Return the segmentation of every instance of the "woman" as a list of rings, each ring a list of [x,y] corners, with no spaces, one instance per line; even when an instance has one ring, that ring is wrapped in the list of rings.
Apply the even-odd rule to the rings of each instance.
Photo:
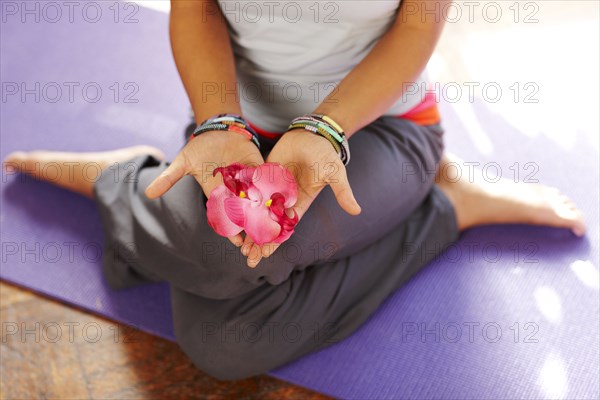
[[[471,182],[448,175],[453,158],[443,153],[443,133],[435,104],[426,94],[424,69],[442,30],[442,19],[418,9],[425,3],[401,4],[397,1],[359,2],[230,2],[173,0],[171,14],[171,34],[173,54],[200,129],[169,165],[160,150],[145,145],[99,153],[17,152],[6,157],[5,164],[24,171],[42,171],[45,163],[59,164],[65,171],[54,183],[97,200],[106,235],[104,269],[107,280],[115,289],[153,280],[170,282],[175,330],[179,344],[199,368],[220,379],[237,379],[263,373],[350,335],[376,310],[383,300],[457,238],[461,231],[481,224],[524,223],[567,228],[580,237],[584,232],[583,217],[571,201],[552,188],[507,182]],[[257,245],[239,233],[226,239],[216,234],[207,222],[205,203],[212,190],[222,183],[220,175],[212,176],[213,168],[237,163],[253,165],[276,161],[290,168],[298,182],[299,196],[294,208],[300,219],[294,233],[285,243]],[[339,144],[326,134],[305,128],[287,130],[291,119],[312,113],[330,135],[341,134]],[[243,133],[229,129],[209,130],[204,122],[223,114],[239,119]],[[120,171],[105,172],[95,183],[85,179],[84,169],[87,162],[99,163],[105,171],[117,161]],[[353,158],[340,157],[342,145],[348,144]],[[260,148],[252,142],[257,131]]]

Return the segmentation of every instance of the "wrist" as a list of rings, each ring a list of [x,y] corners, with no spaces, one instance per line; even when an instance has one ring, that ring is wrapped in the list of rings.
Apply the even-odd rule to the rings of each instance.
[[[237,114],[219,114],[208,118],[201,122],[196,128],[191,138],[195,137],[210,131],[218,131],[222,132],[233,133],[252,142],[260,149],[260,143],[258,139],[258,135],[246,120],[241,116]]]
[[[313,111],[313,114],[327,115],[328,116],[335,121],[342,127],[347,138],[351,137],[354,132],[355,134],[356,119],[342,110],[339,106],[339,104],[332,106],[327,103],[323,103]]]
[[[337,157],[337,152],[335,148],[328,139],[320,135],[316,135],[311,132],[305,130],[297,129],[289,130],[284,133],[286,139],[292,141],[293,145],[297,147],[310,153],[315,151],[313,146],[323,147],[321,148],[334,152]]]
[[[287,130],[297,130],[308,131],[327,140],[336,152],[338,156],[345,165],[347,165],[350,159],[350,152],[344,130],[340,124],[328,115],[322,114],[316,114],[312,113],[298,117],[292,120]]]

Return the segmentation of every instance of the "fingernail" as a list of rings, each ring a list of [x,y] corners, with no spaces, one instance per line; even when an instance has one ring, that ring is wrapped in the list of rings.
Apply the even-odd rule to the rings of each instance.
[[[262,252],[262,256],[264,257],[268,257],[270,254],[270,250],[266,245],[264,248],[263,246]]]
[[[258,248],[254,245],[249,253],[247,260],[247,263],[250,268],[254,268],[259,262],[261,258],[261,255]]]
[[[249,252],[250,245],[246,244],[247,245],[243,245],[241,249],[242,254],[247,257]]]
[[[149,196],[149,195],[154,184],[154,182],[151,182],[146,188],[144,192],[146,196],[150,197]]]

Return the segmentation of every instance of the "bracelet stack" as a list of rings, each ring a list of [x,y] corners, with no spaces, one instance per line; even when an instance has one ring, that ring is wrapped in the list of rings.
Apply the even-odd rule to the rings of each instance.
[[[192,138],[208,131],[232,131],[243,135],[250,140],[260,149],[260,144],[258,139],[258,135],[244,118],[235,114],[221,114],[214,116],[207,119],[198,125],[193,134]]]
[[[298,117],[292,120],[287,130],[299,129],[303,129],[324,137],[330,142],[337,152],[344,165],[347,165],[350,159],[350,153],[347,140],[344,131],[340,125],[338,124],[331,118],[326,115],[320,114],[309,114],[304,116]]]

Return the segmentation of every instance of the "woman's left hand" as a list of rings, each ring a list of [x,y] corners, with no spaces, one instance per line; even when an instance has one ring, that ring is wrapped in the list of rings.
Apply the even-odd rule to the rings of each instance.
[[[326,139],[320,136],[304,130],[299,129],[287,132],[280,138],[268,156],[266,161],[279,163],[288,169],[295,177],[298,187],[298,198],[294,208],[300,220],[317,196],[326,185],[330,185],[337,200],[342,209],[352,215],[360,214],[361,210],[354,196],[347,177],[345,167],[331,143]],[[268,243],[258,247],[247,234],[241,252],[246,256],[253,254],[248,259],[248,265],[253,268],[258,264],[261,258],[270,256],[277,248],[278,244]],[[258,248],[253,250],[253,246]]]

